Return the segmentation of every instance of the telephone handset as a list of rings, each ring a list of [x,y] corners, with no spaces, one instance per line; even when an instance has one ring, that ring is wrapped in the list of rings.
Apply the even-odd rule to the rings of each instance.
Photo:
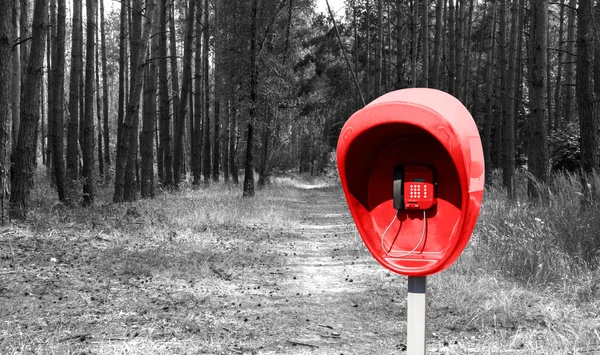
[[[429,210],[436,202],[436,186],[435,176],[433,171],[429,166],[407,165],[396,165],[394,171],[393,196],[393,202],[395,210]]]

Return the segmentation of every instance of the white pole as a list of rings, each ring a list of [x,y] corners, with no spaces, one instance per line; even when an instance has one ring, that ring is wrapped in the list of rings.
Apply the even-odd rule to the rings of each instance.
[[[426,352],[426,283],[426,277],[412,277],[408,276],[407,321],[407,355],[424,355]]]

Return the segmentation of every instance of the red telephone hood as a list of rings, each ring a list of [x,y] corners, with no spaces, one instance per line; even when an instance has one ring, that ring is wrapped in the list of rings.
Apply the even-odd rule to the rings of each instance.
[[[438,90],[422,88],[413,88],[391,92],[380,97],[353,115],[345,124],[340,134],[337,147],[337,163],[344,192],[353,218],[364,243],[377,261],[387,268],[397,273],[409,276],[426,276],[444,270],[456,260],[466,246],[474,228],[480,210],[484,185],[484,163],[482,145],[476,124],[467,109],[453,96]],[[437,189],[436,193],[437,203],[423,215],[423,211],[412,211],[400,210],[397,215],[392,200],[394,169],[395,165],[427,165],[436,172]]]

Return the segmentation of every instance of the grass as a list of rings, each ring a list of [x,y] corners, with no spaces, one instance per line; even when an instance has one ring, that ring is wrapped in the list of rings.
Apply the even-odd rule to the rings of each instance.
[[[162,192],[155,199],[117,205],[110,203],[110,189],[101,189],[96,207],[88,209],[70,208],[56,203],[52,189],[40,183],[33,194],[33,207],[27,223],[8,225],[0,231],[0,354],[353,354],[401,352],[406,343],[406,279],[386,271],[372,260],[350,221],[340,189],[330,181],[298,176],[279,178],[251,199],[241,198],[239,189],[216,183],[205,189]],[[595,202],[581,203],[584,194],[579,179],[570,175],[556,175],[546,188],[548,198],[537,204],[526,202],[522,182],[518,201],[507,201],[501,188],[487,190],[477,228],[463,255],[447,270],[428,279],[428,351],[449,354],[580,354],[600,352],[600,274],[596,255],[599,207]]]

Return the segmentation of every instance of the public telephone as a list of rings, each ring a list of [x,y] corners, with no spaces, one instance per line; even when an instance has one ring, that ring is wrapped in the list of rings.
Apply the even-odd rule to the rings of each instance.
[[[381,248],[388,256],[398,258],[407,256],[413,254],[422,244],[426,236],[427,222],[427,216],[426,211],[436,204],[436,179],[434,171],[431,167],[418,165],[397,165],[394,167],[393,186],[393,203],[396,213],[390,223],[381,236]],[[392,251],[394,245],[400,233],[400,228],[395,234],[389,247],[386,248],[385,237],[401,210],[405,210],[407,213],[413,211],[422,211],[423,217],[423,225],[420,240],[411,251],[398,254]]]
[[[393,194],[393,202],[395,210],[429,210],[436,202],[436,185],[434,171],[429,166],[403,165],[396,165],[394,171]]]

